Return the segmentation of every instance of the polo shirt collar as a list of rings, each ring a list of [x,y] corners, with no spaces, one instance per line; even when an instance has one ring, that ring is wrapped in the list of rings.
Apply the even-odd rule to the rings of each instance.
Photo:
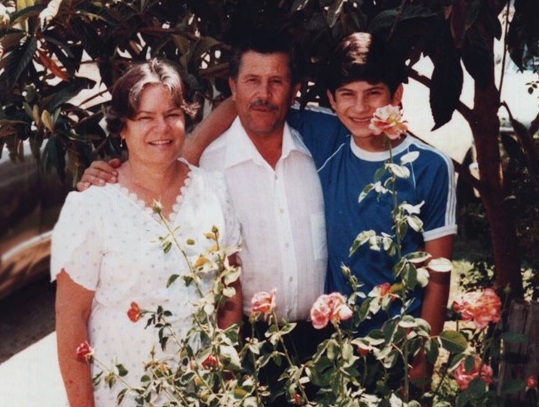
[[[378,152],[373,152],[365,150],[361,148],[356,145],[352,136],[350,136],[350,146],[352,151],[355,156],[363,160],[376,162],[381,161],[385,161],[389,159],[390,155],[389,150],[382,151]],[[406,138],[398,145],[392,149],[393,157],[405,151],[410,147],[411,143],[411,136],[406,136]]]

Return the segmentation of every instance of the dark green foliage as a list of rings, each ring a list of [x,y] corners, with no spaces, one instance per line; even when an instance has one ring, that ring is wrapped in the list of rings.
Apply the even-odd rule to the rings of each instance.
[[[206,99],[211,104],[221,97],[214,90],[228,94],[226,82],[229,47],[252,28],[267,25],[292,32],[304,59],[306,79],[303,83],[300,102],[304,105],[310,101],[327,104],[322,77],[327,60],[337,42],[346,35],[356,31],[371,31],[383,34],[411,65],[422,55],[430,56],[434,64],[430,101],[437,128],[449,120],[457,107],[462,83],[461,61],[478,84],[485,86],[492,81],[493,54],[487,35],[500,37],[502,29],[497,17],[500,3],[487,0],[417,0],[413,1],[335,0],[144,0],[114,1],[64,0],[56,17],[42,28],[38,18],[45,4],[28,0],[30,7],[12,12],[10,24],[0,28],[0,39],[3,51],[0,61],[0,97],[2,104],[0,115],[0,146],[7,146],[12,157],[17,157],[21,140],[31,139],[36,155],[48,140],[53,140],[43,163],[49,168],[56,168],[61,177],[66,169],[77,175],[92,159],[118,154],[117,145],[97,124],[102,117],[106,103],[99,99],[77,108],[69,99],[93,85],[92,79],[83,77],[81,67],[93,61],[105,88],[110,87],[132,61],[141,61],[153,56],[167,59],[177,66],[192,91],[191,97],[200,102]],[[516,0],[515,18],[509,31],[509,48],[514,59],[521,68],[538,55],[539,26],[535,23],[539,6],[536,0]],[[50,117],[49,123],[42,120],[43,115]]]

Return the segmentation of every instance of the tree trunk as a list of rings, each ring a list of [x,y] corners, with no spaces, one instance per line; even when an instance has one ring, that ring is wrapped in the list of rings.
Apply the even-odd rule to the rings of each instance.
[[[511,289],[511,297],[521,298],[523,294],[517,236],[510,208],[506,199],[507,195],[504,180],[499,147],[499,120],[497,114],[499,106],[499,92],[492,82],[487,88],[481,89],[476,83],[474,101],[474,120],[470,123],[477,150],[477,160],[479,165],[481,184],[481,197],[490,226],[495,266],[495,279],[498,289],[503,291],[508,285]]]

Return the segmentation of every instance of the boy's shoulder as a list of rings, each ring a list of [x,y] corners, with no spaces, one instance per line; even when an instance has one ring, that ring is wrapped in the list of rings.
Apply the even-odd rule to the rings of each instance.
[[[316,105],[309,105],[302,107],[296,102],[290,109],[288,116],[289,121],[293,123],[299,123],[313,125],[317,126],[322,124],[335,126],[341,124],[336,114],[331,109]]]
[[[417,151],[419,154],[418,159],[417,157],[418,162],[422,162],[427,164],[431,163],[432,164],[438,163],[440,165],[444,165],[452,168],[452,161],[450,157],[435,147],[428,144],[422,141],[411,135],[407,135],[406,140],[406,148],[401,152],[404,156],[407,152]]]

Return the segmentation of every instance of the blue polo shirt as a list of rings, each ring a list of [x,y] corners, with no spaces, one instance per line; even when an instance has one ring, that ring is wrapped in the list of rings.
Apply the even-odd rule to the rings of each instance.
[[[395,280],[392,270],[398,259],[382,251],[371,250],[367,245],[363,245],[350,257],[349,250],[358,233],[369,230],[393,235],[393,221],[391,215],[393,202],[390,194],[379,195],[373,191],[362,201],[358,202],[359,195],[367,184],[374,182],[374,174],[389,158],[389,152],[368,152],[356,146],[353,139],[334,113],[326,109],[317,108],[301,110],[292,109],[288,118],[289,124],[300,132],[315,161],[321,181],[325,203],[328,249],[328,269],[325,289],[327,293],[337,291],[345,295],[351,294],[351,288],[347,279],[342,272],[342,265],[347,266],[363,285],[360,290],[367,294],[377,285]],[[456,233],[456,199],[453,167],[450,158],[408,135],[393,151],[394,162],[398,163],[404,154],[415,151],[419,152],[419,156],[413,163],[407,164],[411,174],[408,179],[398,179],[396,185],[398,201],[416,205],[424,202],[419,216],[423,222],[424,231],[420,234],[409,228],[402,244],[403,254],[421,250],[425,241]],[[360,334],[365,334],[378,327],[387,319],[387,315],[380,314],[361,325]],[[418,317],[421,310],[422,289],[412,294],[416,298],[408,312]],[[401,313],[401,304],[395,302],[390,312],[391,316]]]

